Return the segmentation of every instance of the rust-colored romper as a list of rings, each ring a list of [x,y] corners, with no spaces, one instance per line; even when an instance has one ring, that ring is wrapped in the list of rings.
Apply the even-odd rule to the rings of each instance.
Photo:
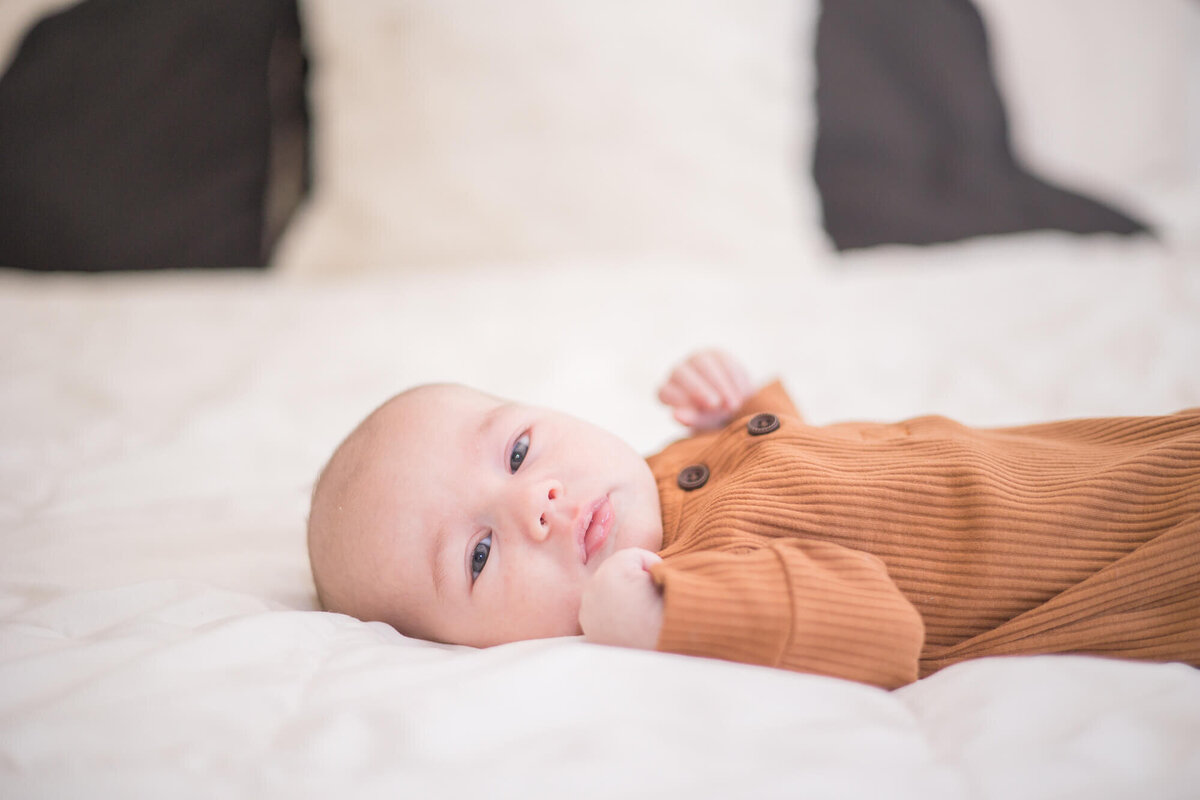
[[[820,427],[806,426],[778,382],[757,393],[726,428],[678,441],[648,460],[658,481],[664,524],[663,562],[651,570],[665,597],[659,650],[762,664],[896,687],[964,659],[1000,654],[1079,653],[1200,665],[1200,408],[1169,416],[1074,420],[1002,429],[976,430],[937,416],[890,424],[849,423]]]

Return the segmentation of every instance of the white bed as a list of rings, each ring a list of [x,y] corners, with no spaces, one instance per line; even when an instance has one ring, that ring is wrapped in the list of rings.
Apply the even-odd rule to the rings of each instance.
[[[1146,182],[1139,211],[1160,209],[1177,224],[1163,240],[1039,232],[926,247],[886,247],[842,255],[800,244],[804,257],[718,258],[683,252],[567,253],[553,240],[534,258],[509,240],[495,259],[463,255],[405,269],[333,270],[307,252],[337,253],[336,224],[307,221],[274,272],[77,276],[0,272],[0,791],[3,797],[910,797],[931,798],[1195,797],[1200,786],[1200,671],[1180,664],[1149,665],[1080,657],[994,658],[958,665],[892,694],[852,683],[722,662],[598,647],[570,637],[476,651],[409,640],[383,625],[317,611],[304,545],[304,521],[312,482],[332,448],[358,419],[388,395],[415,382],[454,380],[572,412],[617,431],[647,454],[680,433],[652,397],[671,364],[696,346],[720,345],[741,356],[760,380],[780,375],[812,422],[941,413],[981,426],[1074,416],[1165,413],[1200,404],[1200,258],[1190,184],[1155,193]],[[312,2],[306,13],[315,25],[335,4]],[[340,242],[365,253],[375,239]]]

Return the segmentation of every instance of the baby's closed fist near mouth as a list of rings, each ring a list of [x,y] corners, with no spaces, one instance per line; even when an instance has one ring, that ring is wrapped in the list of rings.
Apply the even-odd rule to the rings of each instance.
[[[584,587],[581,599],[579,622],[587,640],[594,643],[648,649],[655,649],[662,623],[663,604],[660,591],[648,570],[662,560],[653,552],[639,548],[625,548],[614,553],[600,565]]]

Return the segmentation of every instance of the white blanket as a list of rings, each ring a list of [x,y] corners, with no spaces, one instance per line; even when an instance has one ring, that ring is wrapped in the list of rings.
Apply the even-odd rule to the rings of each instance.
[[[760,379],[780,375],[812,422],[943,413],[980,426],[1084,415],[1163,413],[1200,403],[1200,263],[1147,241],[1035,234],[931,248],[889,248],[783,271],[659,261],[512,266],[303,282],[256,274],[37,277],[0,274],[0,797],[637,797],[1194,797],[1200,784],[1200,672],[1188,667],[1064,657],[994,659],[962,664],[893,693],[835,680],[728,663],[591,646],[575,638],[523,643],[479,651],[408,640],[386,627],[317,611],[302,538],[309,489],[331,447],[375,404],[412,383],[448,378],[576,413],[623,434],[648,453],[679,433],[652,395],[672,362],[697,346],[720,345],[742,356]]]

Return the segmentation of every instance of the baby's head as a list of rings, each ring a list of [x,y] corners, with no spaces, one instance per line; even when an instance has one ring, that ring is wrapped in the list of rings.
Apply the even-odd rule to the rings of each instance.
[[[577,617],[583,584],[605,558],[622,547],[661,548],[662,528],[656,482],[646,462],[629,445],[600,428],[558,412],[516,404],[458,385],[427,385],[397,395],[368,416],[333,453],[314,490],[308,529],[309,553],[319,596],[325,609],[389,623],[402,633],[436,641],[483,646],[518,640],[580,633]]]

